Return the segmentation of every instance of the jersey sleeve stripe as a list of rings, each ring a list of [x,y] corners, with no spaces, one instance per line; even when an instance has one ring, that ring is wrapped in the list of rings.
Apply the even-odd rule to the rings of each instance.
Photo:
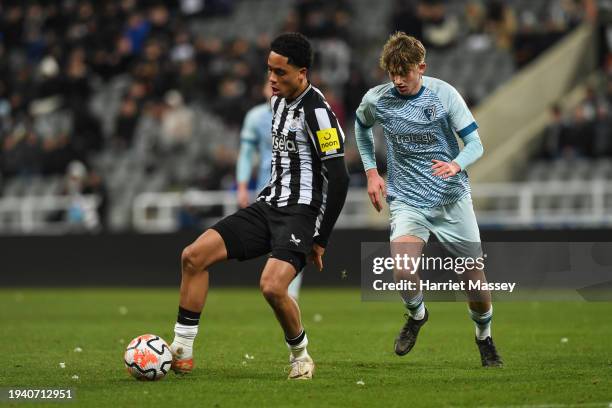
[[[321,161],[325,161],[329,159],[339,157],[343,157],[344,155],[344,153],[342,152],[334,154],[331,155],[327,155],[323,157],[321,157]]]
[[[357,122],[359,126],[365,129],[368,129],[372,127],[373,126],[368,126],[363,123],[359,118],[357,114],[355,117]]]
[[[477,126],[476,122],[472,122],[472,123],[464,128],[457,132],[460,137],[462,138],[468,135],[477,129],[478,129],[478,124]]]
[[[328,114],[328,110],[324,108],[316,108],[314,110],[317,121],[318,129],[315,130],[317,130],[328,129],[332,127],[330,119]]]
[[[338,121],[335,115],[329,107],[326,111],[330,125],[330,127],[336,128],[338,131],[342,139],[342,144],[344,143],[345,139],[344,134]]]
[[[318,153],[318,144],[315,139],[314,135],[307,123],[306,128],[307,132],[310,139],[313,145],[313,149]]]

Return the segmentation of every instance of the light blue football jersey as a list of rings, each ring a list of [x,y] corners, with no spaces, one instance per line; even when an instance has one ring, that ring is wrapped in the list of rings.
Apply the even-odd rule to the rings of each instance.
[[[272,124],[272,111],[269,103],[263,103],[252,108],[246,115],[240,136],[241,142],[252,143],[257,147],[259,158],[259,168],[257,178],[257,192],[261,191],[270,182],[271,168],[272,142],[271,130]]]
[[[478,128],[473,116],[460,94],[450,84],[435,78],[424,76],[422,87],[416,95],[402,96],[391,83],[382,84],[371,89],[365,94],[356,114],[359,125],[368,128],[379,122],[383,130],[387,146],[388,179],[387,184],[387,201],[398,199],[414,207],[427,208],[436,207],[456,202],[471,194],[467,173],[463,171],[452,177],[445,179],[434,176],[431,168],[433,159],[449,162],[456,158],[460,151],[455,132],[462,138],[470,134]]]

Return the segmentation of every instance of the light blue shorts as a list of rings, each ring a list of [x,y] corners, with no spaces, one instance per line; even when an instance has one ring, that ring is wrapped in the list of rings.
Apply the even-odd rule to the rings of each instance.
[[[440,242],[463,244],[462,255],[471,256],[481,256],[480,235],[471,197],[469,195],[454,203],[432,208],[420,208],[411,206],[399,200],[393,200],[390,204],[390,223],[391,229],[390,240],[392,241],[402,236],[409,235],[416,236],[427,242],[432,232]]]

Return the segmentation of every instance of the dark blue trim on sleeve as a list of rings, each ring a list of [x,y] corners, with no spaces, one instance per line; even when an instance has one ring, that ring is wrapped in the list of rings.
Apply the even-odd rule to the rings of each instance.
[[[373,126],[367,126],[360,121],[357,115],[356,114],[355,119],[356,121],[360,127],[367,129],[371,128]]]
[[[472,123],[464,128],[457,132],[460,137],[462,138],[468,135],[477,129],[478,129],[478,124],[477,126],[476,122],[472,122]]]

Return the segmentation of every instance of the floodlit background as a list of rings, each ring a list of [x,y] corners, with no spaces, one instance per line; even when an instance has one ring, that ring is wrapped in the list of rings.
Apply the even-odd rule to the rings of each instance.
[[[365,181],[353,134],[354,112],[367,88],[387,80],[376,61],[388,34],[401,29],[423,40],[427,48],[428,73],[454,84],[475,112],[486,155],[469,170],[482,229],[608,227],[612,222],[612,60],[607,2],[563,0],[464,0],[442,1],[431,0],[363,1],[190,0],[159,2],[120,1],[3,2],[0,17],[0,233],[14,235],[119,232],[166,233],[184,230],[200,231],[220,217],[235,211],[235,165],[239,142],[239,130],[246,110],[262,101],[260,89],[265,75],[269,42],[278,32],[299,30],[311,38],[316,48],[316,66],[310,74],[311,81],[323,90],[347,134],[347,161],[351,175],[351,194],[338,224],[339,228],[386,229],[388,218],[374,214],[363,191]],[[379,169],[385,170],[384,140],[377,143]]]

